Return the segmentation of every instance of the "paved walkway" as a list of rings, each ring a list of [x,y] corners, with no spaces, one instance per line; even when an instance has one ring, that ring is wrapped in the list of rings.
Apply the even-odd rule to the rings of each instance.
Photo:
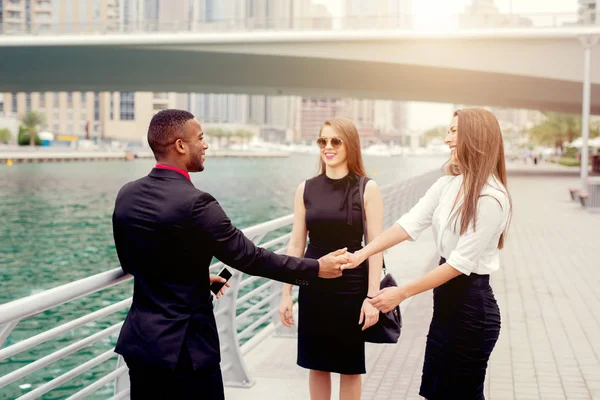
[[[502,256],[502,269],[493,275],[492,282],[502,313],[502,327],[501,336],[491,360],[486,383],[486,398],[491,400],[532,399],[600,399],[600,239],[600,214],[591,214],[569,199],[568,187],[578,186],[578,173],[558,166],[542,164],[537,166],[509,165],[509,183],[514,205],[513,221]],[[401,339],[397,345],[367,345],[367,373],[363,382],[363,399],[419,399],[418,394],[426,335],[432,311],[432,295],[430,291],[415,297],[402,304],[404,325]],[[272,338],[262,343],[245,358],[256,384],[250,389],[225,389],[229,400],[277,399],[298,400],[309,399],[307,373],[296,365],[296,343],[294,339]],[[387,252],[386,261],[397,280],[404,281],[416,277],[437,264],[432,236],[429,230],[415,243],[403,244]],[[334,375],[333,398],[337,400],[338,380]]]

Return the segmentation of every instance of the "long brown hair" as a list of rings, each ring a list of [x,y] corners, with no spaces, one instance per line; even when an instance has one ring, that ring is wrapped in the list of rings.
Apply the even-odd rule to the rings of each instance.
[[[504,147],[500,126],[495,116],[490,112],[481,108],[470,108],[455,111],[454,116],[458,116],[457,139],[457,144],[455,152],[456,161],[450,161],[447,165],[447,173],[451,175],[463,174],[463,180],[461,191],[463,201],[457,211],[460,218],[460,235],[464,234],[469,226],[472,222],[475,231],[478,202],[483,188],[488,182],[489,177],[493,175],[504,187],[499,189],[507,193],[512,214],[512,202],[507,187],[507,176],[505,164]],[[504,245],[504,232],[499,238],[498,249],[502,249]]]
[[[350,119],[338,117],[332,119],[326,120],[320,130],[319,135],[321,135],[322,130],[327,126],[331,127],[340,137],[343,141],[346,147],[348,170],[358,176],[367,176],[364,166],[361,151],[360,138],[356,127]],[[319,174],[325,174],[326,166],[319,153],[319,166]]]

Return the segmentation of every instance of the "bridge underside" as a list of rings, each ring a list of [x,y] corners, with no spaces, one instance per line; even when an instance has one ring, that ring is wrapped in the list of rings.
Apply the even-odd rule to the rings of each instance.
[[[27,47],[0,47],[0,92],[57,91],[156,91],[267,94],[276,95],[333,96],[490,105],[574,113],[581,113],[582,89],[581,82],[451,68],[368,61],[348,60],[317,57],[303,57],[185,50],[107,46],[27,46]],[[600,114],[600,83],[592,86],[592,114]]]

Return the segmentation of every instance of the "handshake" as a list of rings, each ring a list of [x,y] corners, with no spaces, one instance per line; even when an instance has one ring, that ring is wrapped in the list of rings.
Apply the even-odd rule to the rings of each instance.
[[[344,269],[350,269],[355,268],[363,262],[362,257],[360,257],[359,252],[353,253],[347,252],[347,247],[330,253],[318,259],[319,265],[319,277],[328,279],[341,277]]]

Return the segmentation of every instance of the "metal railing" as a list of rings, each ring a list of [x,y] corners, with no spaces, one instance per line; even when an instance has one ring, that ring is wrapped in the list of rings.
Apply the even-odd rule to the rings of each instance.
[[[129,398],[128,370],[121,357],[114,353],[114,340],[122,325],[122,316],[108,324],[98,324],[102,319],[122,313],[130,306],[132,298],[125,298],[69,321],[47,329],[26,339],[1,347],[19,323],[41,313],[54,311],[61,305],[94,294],[132,279],[118,268],[0,305],[0,365],[16,367],[0,377],[0,389],[26,378],[30,378],[32,373],[52,365],[52,369],[41,382],[30,384],[32,390],[21,395],[18,400],[38,398],[96,367],[103,365],[116,358],[116,366],[84,388],[75,393],[70,393],[69,399],[81,399],[114,382],[113,399]],[[231,286],[224,297],[215,302],[215,313],[221,345],[222,360],[221,365],[225,384],[229,386],[247,387],[253,384],[242,357],[271,334],[293,336],[294,330],[282,326],[277,311],[280,299],[281,283],[259,277],[249,276],[233,269],[234,274],[230,280]],[[384,204],[384,226],[389,226],[401,215],[411,208],[441,174],[441,170],[432,172],[381,188]],[[291,214],[243,230],[244,234],[259,246],[281,253],[286,251],[293,219]],[[84,349],[93,353],[92,357],[69,368],[54,367],[56,363]],[[32,361],[34,348],[59,337],[62,347],[53,347],[50,352]],[[11,363],[5,361],[24,354],[27,362],[18,361]],[[224,266],[220,262],[212,265],[209,270],[214,273]],[[89,351],[92,346],[101,341],[102,350]],[[86,335],[74,335],[75,329],[85,329]],[[111,303],[110,296],[101,297],[104,303]],[[54,320],[59,321],[64,318],[56,313]]]
[[[88,22],[54,23],[50,21],[40,21],[33,23],[14,22],[6,21],[0,24],[0,35],[67,35],[90,34],[119,34],[213,32],[291,30],[295,31],[310,30],[374,30],[389,29],[410,30],[431,29],[439,26],[468,29],[537,28],[552,28],[570,26],[586,26],[598,24],[600,18],[597,10],[582,10],[577,12],[508,14],[497,12],[475,12],[447,15],[432,13],[426,16],[402,13],[391,15],[348,15],[341,17],[323,16],[286,18],[278,17],[215,18],[205,19],[146,20],[120,21],[115,19],[99,22]],[[439,23],[433,26],[431,21]]]

